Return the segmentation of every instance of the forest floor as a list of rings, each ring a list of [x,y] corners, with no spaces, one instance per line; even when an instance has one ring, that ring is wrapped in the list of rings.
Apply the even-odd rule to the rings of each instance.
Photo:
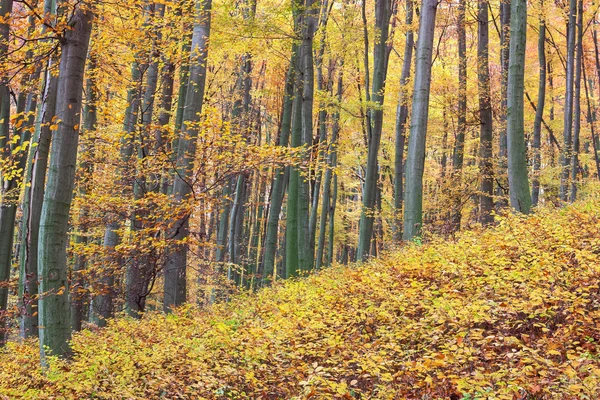
[[[563,209],[542,209],[530,216],[506,216],[492,229],[463,232],[452,243],[438,238],[422,246],[412,245],[362,265],[333,267],[309,277],[279,284],[256,294],[246,294],[204,312],[191,306],[171,315],[149,314],[140,322],[123,318],[112,321],[107,329],[77,333],[73,340],[74,358],[70,361],[51,360],[48,372],[41,373],[36,342],[10,343],[0,355],[0,398],[203,399],[354,399],[454,399],[501,398],[505,399],[600,398],[600,194],[591,194],[587,200]]]

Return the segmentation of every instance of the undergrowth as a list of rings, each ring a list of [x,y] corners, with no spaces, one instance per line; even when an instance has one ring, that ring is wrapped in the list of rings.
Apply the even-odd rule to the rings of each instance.
[[[37,342],[11,343],[0,354],[0,396],[10,399],[26,398],[33,399],[196,399],[306,399],[430,399],[445,398],[456,399],[497,398],[501,399],[600,398],[600,199],[596,193],[586,201],[561,210],[539,210],[534,216],[503,216],[496,228],[462,233],[454,243],[436,239],[423,246],[414,245],[359,266],[334,267],[304,279],[293,280],[203,311],[190,306],[170,315],[148,314],[141,322],[117,318],[104,330],[77,333],[73,340],[74,357],[70,362],[52,359],[46,374],[40,370]]]

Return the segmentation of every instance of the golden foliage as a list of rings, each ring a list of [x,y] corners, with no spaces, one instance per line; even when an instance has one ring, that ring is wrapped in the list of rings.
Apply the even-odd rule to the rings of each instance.
[[[0,356],[0,395],[10,398],[100,398],[104,399],[199,398],[341,398],[463,398],[599,398],[600,394],[600,370],[598,348],[600,337],[600,277],[599,194],[594,193],[589,200],[563,210],[540,210],[535,216],[509,216],[501,218],[498,228],[465,232],[453,244],[437,238],[425,246],[410,246],[376,261],[349,268],[335,267],[304,279],[288,281],[253,295],[236,296],[231,302],[202,311],[190,306],[171,315],[149,314],[140,322],[127,319],[111,320],[107,329],[78,333],[73,340],[74,358],[70,361],[52,360],[45,374],[40,370],[37,347],[33,342],[9,343]]]

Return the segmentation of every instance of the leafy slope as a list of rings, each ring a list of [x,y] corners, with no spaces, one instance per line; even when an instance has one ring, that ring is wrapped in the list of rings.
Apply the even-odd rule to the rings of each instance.
[[[0,394],[8,398],[99,398],[106,399],[249,398],[253,399],[330,398],[399,399],[470,398],[600,398],[600,232],[598,195],[585,202],[562,210],[543,210],[531,217],[508,216],[493,230],[466,232],[453,244],[441,240],[419,247],[410,247],[360,267],[328,269],[322,273],[238,299],[205,313],[189,307],[172,316],[150,315],[140,323],[122,319],[115,321],[101,332],[84,332],[74,337],[75,358],[69,363],[54,360],[46,376],[39,372],[36,344],[10,344],[0,356]]]

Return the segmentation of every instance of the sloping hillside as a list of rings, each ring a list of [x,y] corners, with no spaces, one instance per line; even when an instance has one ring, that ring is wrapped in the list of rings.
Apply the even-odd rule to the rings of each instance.
[[[189,308],[171,316],[150,315],[141,322],[119,319],[102,332],[84,332],[74,338],[75,357],[70,363],[54,360],[45,377],[39,370],[36,344],[9,344],[0,357],[0,394],[6,398],[195,399],[248,398],[252,399],[331,398],[349,399],[518,398],[600,398],[600,208],[597,195],[585,202],[562,210],[543,210],[533,217],[508,216],[493,230],[466,232],[454,243],[438,241],[422,246],[413,246],[361,266],[331,268],[319,274],[231,301],[208,312]]]

